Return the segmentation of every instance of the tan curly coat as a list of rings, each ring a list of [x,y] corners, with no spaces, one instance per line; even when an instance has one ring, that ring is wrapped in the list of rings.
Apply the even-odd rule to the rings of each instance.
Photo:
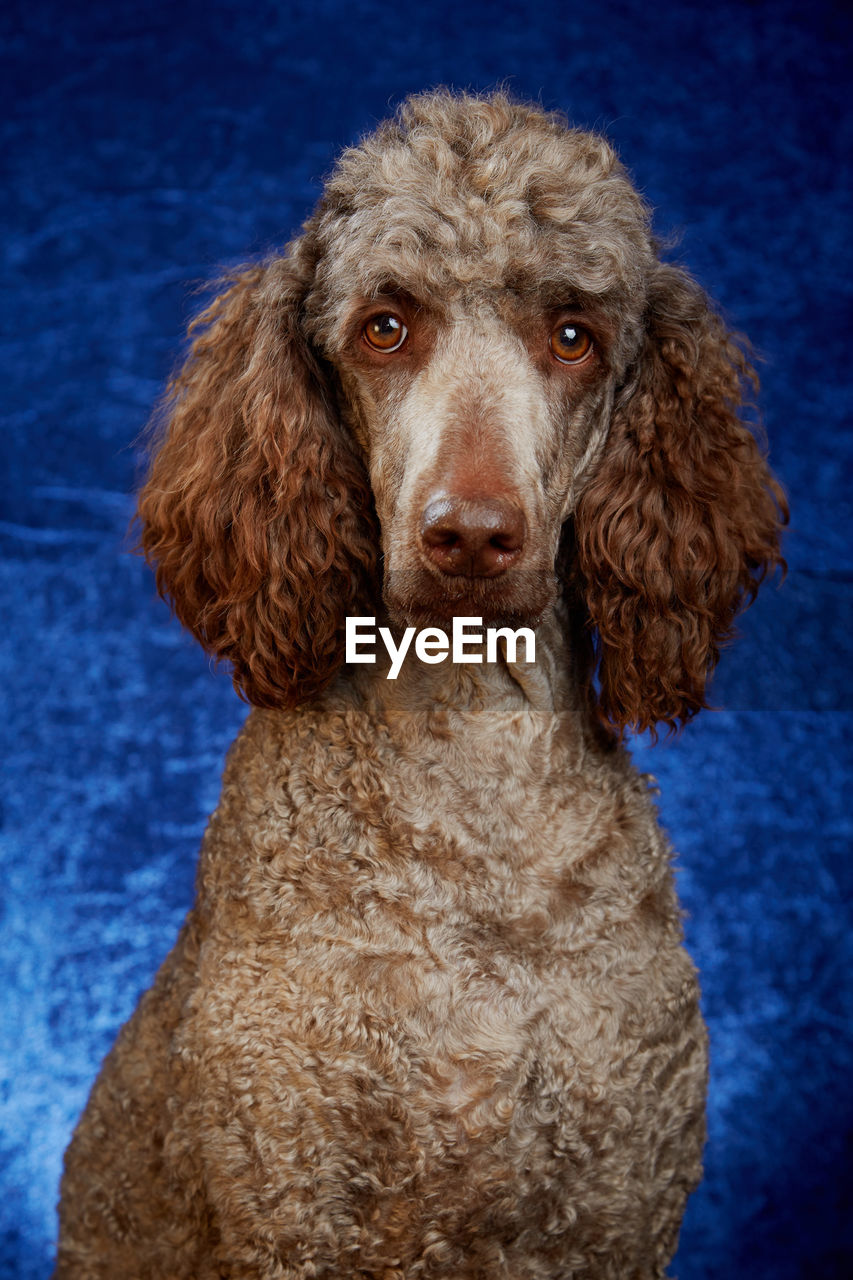
[[[330,1280],[334,1277],[637,1280],[662,1276],[675,1247],[685,1200],[700,1176],[707,1052],[694,970],[684,950],[668,851],[648,789],[618,742],[622,726],[676,725],[704,706],[704,683],[737,612],[777,557],[784,501],[738,411],[748,363],[699,290],[681,270],[659,263],[644,206],[607,143],[499,94],[482,99],[442,92],[418,97],[338,162],[319,207],[287,255],[239,274],[199,321],[192,353],[171,391],[162,441],[140,500],[143,545],[179,615],[211,651],[232,661],[236,683],[255,706],[228,759],[220,805],[204,837],[196,902],[176,946],[107,1060],[65,1160],[58,1280]],[[536,662],[426,665],[410,655],[395,681],[384,666],[342,666],[344,615],[376,615],[394,630],[476,614],[488,623],[536,626]]]

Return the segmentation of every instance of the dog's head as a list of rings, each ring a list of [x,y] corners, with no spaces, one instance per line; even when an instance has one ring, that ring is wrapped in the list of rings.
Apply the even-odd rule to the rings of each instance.
[[[140,500],[143,545],[180,617],[211,651],[232,660],[236,683],[252,703],[293,705],[327,685],[343,659],[343,617],[374,608],[381,590],[393,618],[420,623],[473,613],[489,621],[534,622],[563,588],[597,658],[600,715],[616,726],[676,724],[704,705],[704,684],[737,612],[778,557],[778,531],[785,503],[738,411],[753,371],[698,287],[679,269],[659,263],[645,206],[607,142],[498,94],[481,99],[441,92],[407,100],[396,117],[341,157],[316,211],[287,255],[241,273],[197,321],[192,352],[169,392],[165,431]]]

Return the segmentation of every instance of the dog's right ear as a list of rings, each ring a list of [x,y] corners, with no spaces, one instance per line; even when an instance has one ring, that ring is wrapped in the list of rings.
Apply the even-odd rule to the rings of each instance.
[[[368,476],[338,420],[326,374],[299,329],[299,311],[307,288],[291,258],[248,268],[228,279],[227,287],[191,326],[192,346],[184,367],[168,387],[150,471],[138,500],[139,546],[156,571],[158,591],[171,600],[176,614],[209,652],[232,663],[235,686],[253,705],[290,707],[320,692],[331,680],[344,659],[342,633],[344,615],[364,612],[375,570],[377,540]]]
[[[788,517],[787,500],[750,428],[745,402],[758,383],[740,340],[729,332],[702,290],[678,267],[659,263],[650,278],[644,343],[626,396],[614,414],[607,446],[576,508],[574,573],[577,595],[584,603],[599,664],[597,701],[600,719],[620,731],[629,726],[641,731],[665,724],[673,731],[706,706],[706,685],[724,644],[732,637],[736,615],[753,600],[764,577],[784,567],[779,537]]]

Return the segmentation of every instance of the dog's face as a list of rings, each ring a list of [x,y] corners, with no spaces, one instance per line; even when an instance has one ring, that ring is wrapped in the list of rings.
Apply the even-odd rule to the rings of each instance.
[[[646,212],[609,147],[593,136],[559,128],[537,114],[538,140],[510,133],[499,148],[477,143],[475,120],[460,111],[429,137],[413,132],[377,156],[369,144],[346,154],[327,189],[314,234],[321,254],[306,311],[309,332],[339,376],[341,411],[368,467],[382,530],[385,599],[394,617],[419,623],[472,612],[489,620],[535,621],[555,595],[554,563],[562,527],[605,441],[616,389],[638,345],[643,301],[643,264],[650,254]]]
[[[348,322],[348,340],[338,357],[346,404],[353,407],[351,428],[368,461],[382,531],[385,566],[385,598],[392,612],[410,621],[439,620],[455,614],[475,613],[489,620],[532,620],[539,616],[555,592],[554,563],[561,526],[571,508],[576,480],[605,437],[612,397],[612,327],[604,313],[577,305],[536,306],[521,294],[457,290],[440,299],[419,300],[403,289],[356,301]]]

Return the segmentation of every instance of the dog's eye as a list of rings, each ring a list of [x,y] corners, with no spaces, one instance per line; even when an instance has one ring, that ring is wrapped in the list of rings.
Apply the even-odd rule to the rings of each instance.
[[[406,326],[399,317],[391,313],[382,313],[371,318],[365,325],[362,332],[365,339],[369,346],[378,351],[385,353],[396,351],[402,346],[406,339],[408,332]]]
[[[550,338],[550,347],[553,354],[560,362],[570,364],[577,363],[586,357],[591,350],[593,345],[592,336],[588,330],[579,325],[570,322],[558,325],[552,332]]]

